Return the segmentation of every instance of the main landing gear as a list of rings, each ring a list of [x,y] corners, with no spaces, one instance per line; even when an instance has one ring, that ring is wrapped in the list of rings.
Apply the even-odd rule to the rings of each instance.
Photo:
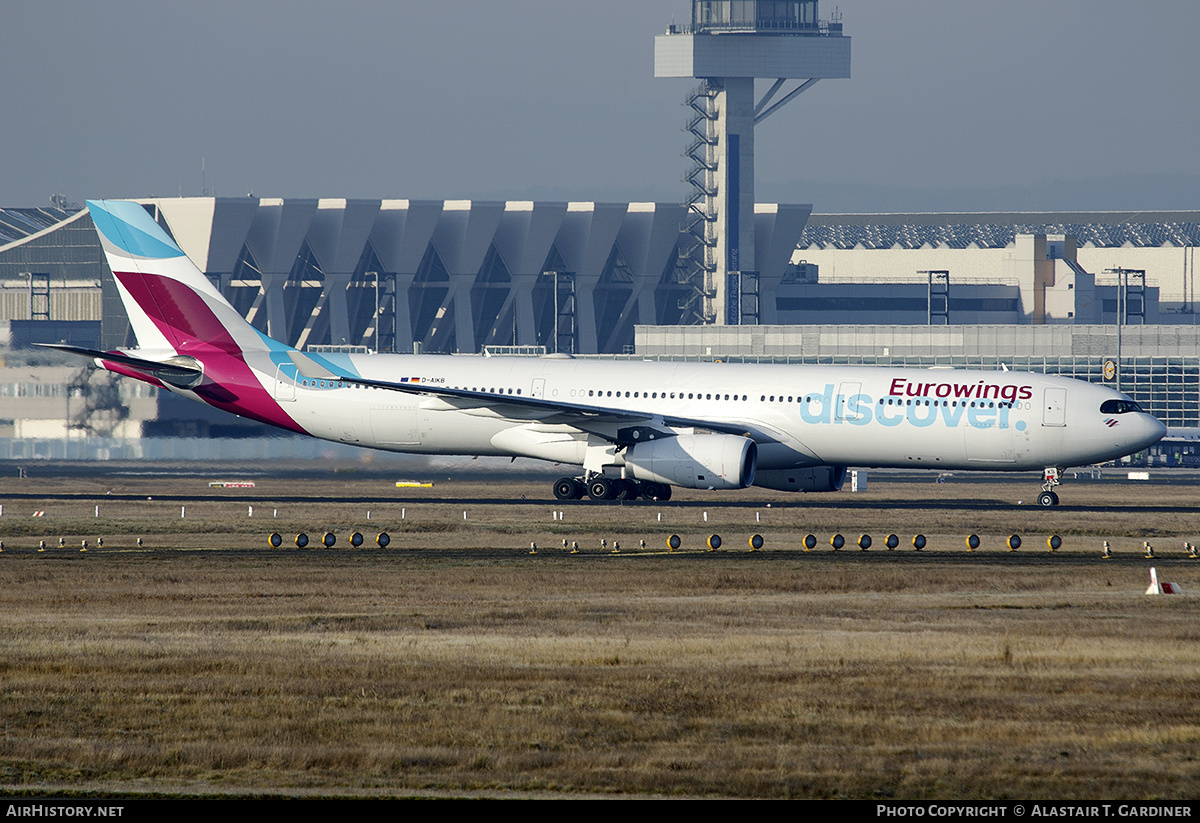
[[[1044,481],[1042,488],[1043,490],[1038,497],[1038,505],[1044,507],[1051,507],[1059,505],[1059,497],[1052,489],[1060,484],[1061,471],[1056,467],[1047,467],[1044,471],[1043,477]]]
[[[641,482],[628,479],[610,477],[603,475],[594,475],[589,478],[579,478],[563,477],[556,480],[553,487],[556,500],[580,500],[586,495],[593,500],[636,500],[640,498],[662,502],[669,500],[671,496],[671,489],[669,485],[652,482]]]

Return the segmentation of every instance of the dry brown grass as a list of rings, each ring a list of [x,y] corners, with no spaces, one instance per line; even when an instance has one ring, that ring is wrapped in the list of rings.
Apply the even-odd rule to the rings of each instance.
[[[1114,562],[1095,558],[1096,541],[1081,538],[1062,555],[1005,554],[996,542],[972,556],[960,549],[965,532],[1008,534],[1006,504],[948,512],[921,508],[878,490],[872,506],[844,496],[815,508],[749,505],[701,506],[568,508],[565,525],[549,519],[553,503],[498,506],[463,504],[435,488],[432,502],[372,503],[372,522],[400,523],[397,511],[444,529],[403,533],[393,551],[178,551],[187,545],[261,545],[265,520],[244,528],[245,503],[189,502],[188,532],[175,521],[154,540],[174,543],[170,551],[32,552],[24,535],[0,559],[0,721],[0,782],[7,788],[100,786],[105,790],[359,790],[383,794],[462,790],[754,797],[1065,798],[1195,797],[1200,726],[1193,703],[1200,662],[1197,596],[1143,598],[1149,563],[1126,551]],[[944,545],[925,553],[798,552],[804,530],[858,532],[927,515],[943,517]],[[670,529],[695,538],[720,530],[737,552],[612,556],[589,544],[603,534],[660,537]],[[314,533],[313,522],[363,527],[342,505],[280,504],[288,525]],[[75,511],[49,512],[41,527],[81,523],[77,533],[95,535],[91,501],[80,500]],[[113,529],[173,515],[101,501]],[[1159,569],[1192,593],[1200,591],[1199,569],[1176,552]],[[581,536],[582,554],[526,553],[531,534],[549,544],[568,532]],[[1134,500],[1159,528],[1191,503]],[[752,554],[739,549],[755,525],[774,549]],[[1142,528],[1126,510],[1123,547]]]
[[[0,624],[3,680],[1,774],[9,787],[152,781],[155,786],[372,788],[386,793],[424,788],[678,793],[721,796],[1078,797],[1191,797],[1197,775],[1194,685],[1200,671],[1194,598],[1144,599],[1140,566],[1006,572],[975,568],[884,567],[853,558],[817,564],[771,555],[593,558],[566,563],[535,558],[454,566],[390,555],[312,559],[295,552],[260,560],[187,554],[174,556],[7,557],[0,569],[5,605]]]

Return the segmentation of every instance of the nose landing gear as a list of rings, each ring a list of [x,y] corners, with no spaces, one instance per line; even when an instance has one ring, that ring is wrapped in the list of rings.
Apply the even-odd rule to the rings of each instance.
[[[1061,470],[1056,467],[1048,467],[1044,469],[1042,491],[1038,497],[1038,505],[1047,508],[1059,505],[1059,496],[1052,490],[1058,485],[1060,485]]]

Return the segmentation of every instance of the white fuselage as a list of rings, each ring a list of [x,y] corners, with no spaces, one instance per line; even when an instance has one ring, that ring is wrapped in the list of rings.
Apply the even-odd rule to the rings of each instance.
[[[393,451],[434,454],[515,455],[586,465],[588,446],[596,447],[597,437],[562,419],[551,409],[531,409],[505,403],[505,398],[538,398],[550,403],[642,414],[671,422],[678,417],[725,432],[743,431],[757,443],[759,470],[825,465],[945,469],[1024,470],[1091,464],[1129,454],[1156,442],[1165,431],[1157,419],[1140,412],[1106,414],[1099,409],[1104,401],[1126,397],[1106,387],[1060,377],[1017,372],[707,363],[377,354],[321,356],[339,373],[387,383],[485,393],[487,398],[449,398],[304,377],[285,364],[247,360],[282,410],[312,436]]]

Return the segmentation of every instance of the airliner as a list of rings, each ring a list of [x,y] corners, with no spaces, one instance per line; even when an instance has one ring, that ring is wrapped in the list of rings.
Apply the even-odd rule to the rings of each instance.
[[[758,487],[790,491],[837,491],[849,467],[1044,472],[1038,505],[1055,506],[1063,468],[1112,460],[1147,448],[1165,435],[1166,427],[1127,396],[1101,385],[1061,377],[1011,371],[588,360],[553,354],[541,358],[321,353],[301,351],[265,336],[238,313],[140,204],[112,200],[87,203],[138,343],[137,349],[105,352],[58,344],[52,347],[91,358],[98,366],[233,413],[300,434],[387,451],[429,454],[520,456],[580,467],[553,484],[559,500],[669,499],[672,487],[719,490]]]

